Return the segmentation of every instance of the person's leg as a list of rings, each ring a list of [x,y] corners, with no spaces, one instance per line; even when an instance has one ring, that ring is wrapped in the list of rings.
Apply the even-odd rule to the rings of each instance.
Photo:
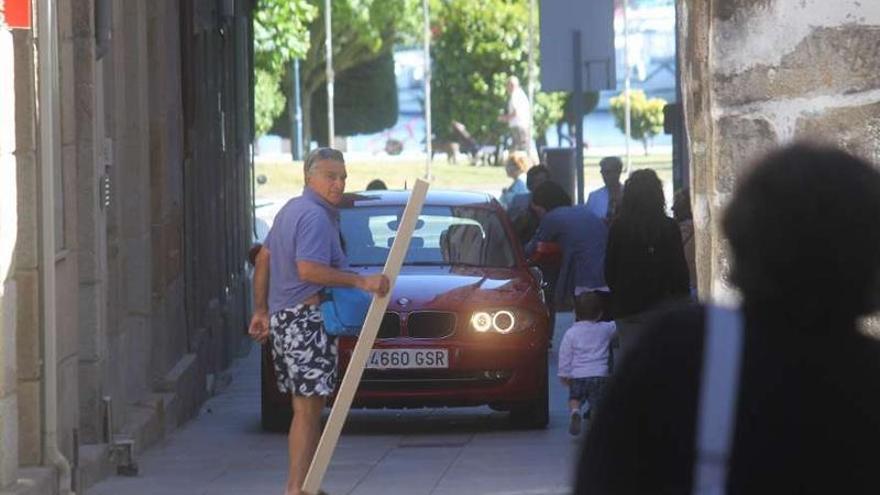
[[[321,416],[326,400],[323,396],[293,396],[293,403],[294,414],[288,436],[289,456],[289,474],[286,489],[286,495],[300,495],[302,487],[320,438],[321,428]]]
[[[574,378],[570,380],[569,387],[569,406],[570,412],[569,433],[572,435],[579,435],[581,430],[581,422],[580,409],[585,398],[584,381],[583,379]]]

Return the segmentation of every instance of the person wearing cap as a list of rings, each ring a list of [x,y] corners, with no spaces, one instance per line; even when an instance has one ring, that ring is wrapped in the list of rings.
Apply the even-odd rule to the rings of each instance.
[[[613,217],[620,202],[622,195],[622,185],[620,181],[623,165],[622,161],[618,157],[610,156],[602,159],[599,164],[604,186],[593,191],[589,194],[587,202],[587,207],[597,216],[609,223]]]
[[[365,276],[345,271],[347,264],[340,234],[340,220],[337,205],[342,201],[347,176],[344,158],[340,151],[330,148],[319,148],[310,153],[304,164],[306,186],[301,196],[292,199],[278,212],[264,244],[255,255],[254,288],[254,313],[249,328],[249,335],[260,343],[269,341],[279,392],[292,394],[293,419],[289,431],[289,471],[286,489],[286,495],[299,495],[308,469],[320,438],[321,414],[328,396],[333,393],[336,385],[337,345],[335,338],[325,332],[319,305],[319,294],[325,287],[354,287],[384,296],[389,290],[389,280],[382,274]]]

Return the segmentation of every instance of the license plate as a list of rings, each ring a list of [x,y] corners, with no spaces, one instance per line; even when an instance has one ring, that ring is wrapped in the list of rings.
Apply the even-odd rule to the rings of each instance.
[[[366,368],[377,369],[394,369],[449,368],[448,349],[373,349],[366,365]]]

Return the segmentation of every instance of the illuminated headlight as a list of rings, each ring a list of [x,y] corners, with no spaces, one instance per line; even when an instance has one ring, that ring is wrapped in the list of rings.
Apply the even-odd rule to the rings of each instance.
[[[481,333],[486,333],[491,331],[503,334],[508,334],[524,330],[531,326],[532,321],[527,312],[502,309],[500,310],[475,312],[471,318],[471,325],[474,330]]]
[[[492,329],[493,321],[493,315],[489,313],[485,312],[478,312],[474,313],[471,319],[471,324],[474,329],[479,332],[483,333],[487,332]]]
[[[506,310],[502,310],[495,313],[493,316],[492,322],[494,329],[500,333],[506,334],[511,332],[514,328],[516,323],[515,318],[512,312]]]

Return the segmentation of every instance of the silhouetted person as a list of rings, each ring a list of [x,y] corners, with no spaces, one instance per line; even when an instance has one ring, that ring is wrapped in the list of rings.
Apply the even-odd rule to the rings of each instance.
[[[804,494],[880,493],[877,465],[880,429],[880,342],[859,332],[857,318],[877,310],[880,266],[880,173],[868,163],[838,150],[799,145],[772,153],[755,165],[738,187],[721,221],[732,255],[730,279],[741,291],[744,324],[737,386],[728,386],[736,400],[726,484],[727,494],[799,493]],[[578,469],[577,494],[691,493],[696,455],[695,440],[704,348],[705,308],[692,306],[666,315],[655,321],[612,380],[585,443]]]
[[[689,297],[689,275],[677,222],[665,214],[665,203],[661,181],[651,168],[635,171],[626,182],[620,208],[609,229],[604,271],[606,281],[611,290],[612,315],[618,325],[618,347],[615,356],[615,367],[625,360],[628,351],[636,341],[650,313],[663,303]]]

